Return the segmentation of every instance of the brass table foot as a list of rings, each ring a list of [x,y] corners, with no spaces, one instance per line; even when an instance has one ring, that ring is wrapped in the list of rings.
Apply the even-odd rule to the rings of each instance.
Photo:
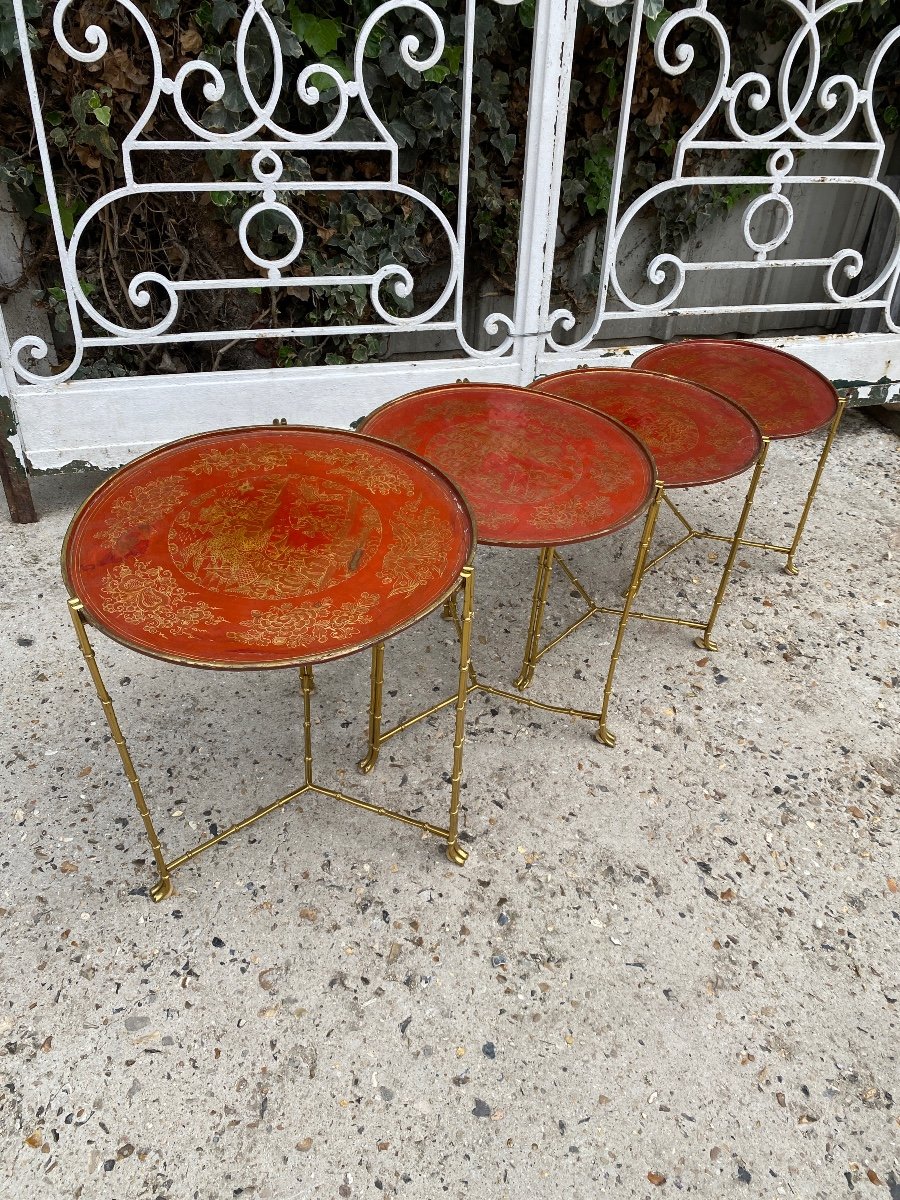
[[[783,569],[786,574],[793,576],[799,575],[799,569],[795,563],[792,555],[789,555]]]
[[[446,854],[449,861],[458,866],[463,866],[469,857],[468,853],[458,842],[448,843],[446,849]]]
[[[718,643],[705,635],[694,637],[694,644],[697,649],[706,650],[710,652],[716,652],[719,648]]]
[[[173,889],[173,885],[171,877],[167,875],[160,878],[156,884],[150,890],[150,895],[153,901],[158,903],[168,898],[172,893]]]
[[[364,774],[370,773],[377,764],[380,752],[378,748],[374,748],[369,750],[365,757],[360,760],[357,765],[360,772]]]
[[[616,746],[616,735],[609,731],[604,723],[596,729],[594,736],[595,740],[604,745],[610,747]]]
[[[522,670],[517,678],[514,682],[514,687],[522,692],[529,687],[533,679],[534,671],[533,665]]]

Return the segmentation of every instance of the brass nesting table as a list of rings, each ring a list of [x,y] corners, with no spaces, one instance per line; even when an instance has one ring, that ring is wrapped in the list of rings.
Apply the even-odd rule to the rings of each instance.
[[[401,448],[348,432],[317,428],[269,426],[227,430],[184,439],[139,458],[108,479],[82,506],[69,526],[62,555],[71,619],[152,849],[159,878],[150,893],[157,902],[171,893],[173,871],[214,845],[308,792],[317,793],[408,824],[444,839],[450,861],[462,864],[467,856],[457,836],[474,578],[475,526],[464,498],[442,472]],[[301,785],[199,844],[167,860],[89,638],[89,627],[144,655],[187,666],[223,670],[299,669],[304,721],[304,773]],[[457,590],[461,591],[460,654],[448,821],[445,827],[376,805],[314,781],[311,731],[313,665],[375,645],[377,658],[385,641],[441,606]]]

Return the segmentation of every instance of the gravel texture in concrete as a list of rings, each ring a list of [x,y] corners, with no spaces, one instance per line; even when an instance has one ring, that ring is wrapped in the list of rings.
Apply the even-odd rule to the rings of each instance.
[[[306,797],[175,873],[175,896],[153,905],[149,849],[66,614],[57,555],[70,514],[97,479],[81,477],[37,481],[38,526],[2,525],[3,733],[0,1062],[1,1195],[12,1200],[303,1200],[318,1197],[592,1200],[596,1197],[900,1198],[898,741],[897,437],[853,412],[846,418],[799,556],[800,577],[785,576],[780,557],[742,552],[718,630],[719,654],[696,651],[687,630],[635,622],[625,641],[610,724],[620,739],[614,751],[595,743],[588,725],[476,694],[469,705],[463,820],[469,863],[451,867],[436,839],[321,798]],[[95,637],[97,652],[170,854],[291,788],[303,772],[297,673],[219,674],[164,665]],[[355,772],[365,733],[368,662],[364,654],[317,670],[314,737],[320,779],[443,821],[448,791],[453,717],[448,711],[389,743],[372,778]],[[533,553],[479,551],[474,655],[481,674],[508,686],[518,669],[535,563]],[[454,671],[452,629],[435,614],[387,647],[387,720],[451,690]],[[596,707],[615,626],[593,620],[539,663],[531,694],[554,701]],[[798,510],[821,441],[776,444],[754,521],[754,533],[781,539]],[[710,603],[724,550],[703,542],[670,559],[647,583],[641,602],[698,614]],[[600,597],[621,595],[637,539],[635,531],[578,549],[568,559]],[[742,488],[730,484],[684,498],[698,521],[733,524]],[[568,587],[554,578],[549,633],[576,608]]]

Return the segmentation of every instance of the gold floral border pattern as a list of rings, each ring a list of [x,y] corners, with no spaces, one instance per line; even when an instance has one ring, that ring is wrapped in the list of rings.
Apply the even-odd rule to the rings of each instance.
[[[128,535],[155,522],[175,508],[187,494],[185,482],[177,475],[152,480],[146,484],[137,486],[128,494],[119,498],[112,504],[109,517],[95,533],[95,539],[108,549],[113,550]]]
[[[132,564],[124,562],[115,565],[108,571],[101,588],[107,614],[121,617],[127,622],[159,636],[185,636],[197,633],[204,627],[223,623],[224,619],[207,603],[191,595],[177,583],[173,573],[164,568],[137,560]]]
[[[271,445],[252,445],[242,442],[236,447],[232,447],[225,450],[211,449],[198,456],[195,460],[183,469],[194,475],[210,475],[217,471],[224,471],[235,477],[251,472],[270,471],[286,465],[290,460],[295,450],[291,447],[282,447]]]
[[[444,568],[447,558],[447,546],[450,541],[450,531],[438,510],[422,506],[421,497],[403,504],[391,521],[391,528],[394,540],[385,556],[377,578],[390,589],[389,596],[407,596],[428,582]]]
[[[253,646],[288,646],[298,648],[325,643],[344,638],[353,633],[368,619],[372,609],[381,601],[378,595],[364,592],[356,599],[336,606],[330,597],[299,604],[283,603],[266,610],[252,610],[250,619],[241,622],[244,632],[228,631],[227,639]]]
[[[306,457],[312,461],[324,463],[332,467],[332,472],[349,481],[362,485],[370,491],[382,495],[397,494],[413,495],[415,490],[413,482],[407,473],[400,468],[390,466],[372,453],[365,450],[335,450],[331,451],[308,451]]]

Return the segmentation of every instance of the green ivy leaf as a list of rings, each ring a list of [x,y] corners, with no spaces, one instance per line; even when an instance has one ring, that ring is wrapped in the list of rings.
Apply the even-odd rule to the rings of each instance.
[[[492,135],[490,140],[493,145],[500,151],[504,164],[508,165],[511,161],[517,144],[517,139],[515,133],[505,133],[497,132]]]
[[[318,88],[323,95],[335,90],[334,80],[328,75],[312,72],[309,78],[310,85]],[[352,78],[352,73],[345,62],[333,56],[322,59],[322,65],[330,66],[346,81]]]
[[[250,106],[242,87],[237,73],[233,71],[223,71],[222,75],[225,86],[224,93],[221,101],[222,105],[229,113],[240,114],[248,110]]]
[[[612,155],[610,151],[602,150],[585,160],[583,170],[585,185],[584,195],[586,209],[591,216],[608,211],[612,181]]]
[[[304,35],[302,39],[314,52],[318,57],[323,58],[336,50],[343,32],[342,26],[330,18],[307,20]]]
[[[220,33],[230,21],[237,18],[239,9],[233,0],[213,0],[210,21],[216,32]]]
[[[73,233],[77,213],[83,206],[76,203],[71,206],[67,203],[65,197],[57,195],[57,208],[63,233],[67,240]],[[34,210],[38,214],[51,217],[51,209],[49,203],[43,203],[36,206]]]
[[[458,103],[456,91],[447,87],[438,87],[431,92],[428,98],[432,106],[435,125],[440,130],[448,130],[458,114]]]
[[[660,6],[656,15],[651,17],[648,10],[646,30],[650,40],[655,42],[661,28],[670,15],[664,7]]]

